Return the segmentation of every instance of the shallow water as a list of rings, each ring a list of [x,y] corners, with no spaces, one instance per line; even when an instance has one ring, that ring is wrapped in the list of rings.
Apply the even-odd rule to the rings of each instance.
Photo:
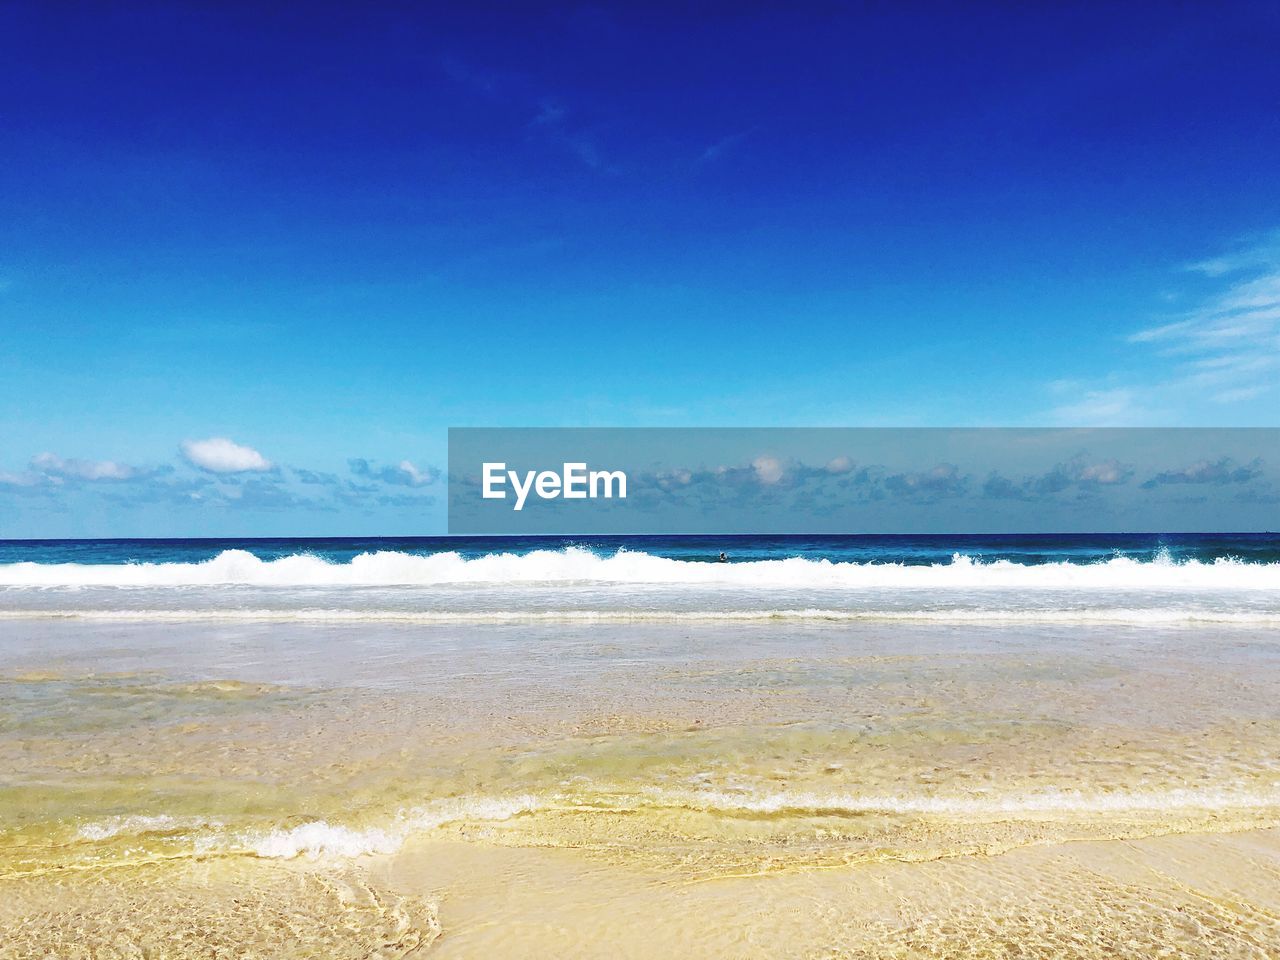
[[[1277,945],[1274,904],[1240,901],[1229,919],[1207,912],[1182,880],[1148,866],[1119,879],[1117,851],[1184,838],[1264,836],[1280,822],[1280,632],[1261,625],[779,621],[416,623],[167,622],[12,618],[0,623],[0,836],[0,926],[7,955],[72,954],[78,936],[105,955],[215,955],[248,929],[291,930],[289,946],[258,940],[259,956],[407,955],[424,948],[458,956],[669,955],[678,943],[708,956],[946,956],[1066,956],[1145,955],[1140,947],[1162,942],[1178,955],[1250,956]],[[1195,869],[1236,898],[1277,873],[1271,846],[1253,858],[1210,851]],[[1035,851],[1071,850],[1095,843],[1106,866],[1031,859]],[[595,948],[645,927],[668,929],[616,951]],[[1247,909],[1255,911],[1247,938],[1235,937]],[[673,924],[681,901],[697,914]]]

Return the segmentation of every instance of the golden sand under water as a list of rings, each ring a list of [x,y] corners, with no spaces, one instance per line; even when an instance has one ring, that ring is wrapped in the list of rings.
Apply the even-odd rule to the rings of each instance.
[[[284,625],[221,630],[121,624],[96,632],[81,624],[8,623],[0,718],[0,957],[1150,957],[1272,957],[1280,948],[1280,638],[1265,630],[1026,633],[1025,628],[824,626],[780,634],[778,626],[721,628],[606,625],[317,629]]]

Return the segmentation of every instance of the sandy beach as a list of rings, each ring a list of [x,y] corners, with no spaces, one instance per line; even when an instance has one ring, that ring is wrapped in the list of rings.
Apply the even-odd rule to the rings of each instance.
[[[1280,651],[1271,627],[1054,623],[579,621],[364,623],[202,622],[19,616],[0,621],[5,717],[0,753],[7,771],[0,842],[0,956],[775,957],[1266,957],[1280,941],[1278,919]]]

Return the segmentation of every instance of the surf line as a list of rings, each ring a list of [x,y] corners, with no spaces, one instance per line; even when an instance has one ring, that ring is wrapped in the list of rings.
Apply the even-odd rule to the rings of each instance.
[[[581,499],[612,498],[625,499],[627,495],[627,476],[623,470],[588,470],[586,462],[564,462],[560,472],[552,470],[528,470],[522,476],[517,470],[508,470],[505,462],[485,462],[482,466],[482,498],[487,499],[508,499],[508,482],[514,495],[514,512],[522,510],[531,491],[540,499]]]

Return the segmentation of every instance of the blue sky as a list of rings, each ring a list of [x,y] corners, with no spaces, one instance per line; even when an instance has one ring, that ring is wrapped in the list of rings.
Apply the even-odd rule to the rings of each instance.
[[[1279,14],[1273,5],[933,5],[704,7],[472,5],[464,12],[409,5],[6,4],[0,15],[0,536],[429,533],[444,529],[440,479],[448,425],[1275,425],[1280,336]],[[191,453],[225,438],[222,459]]]

